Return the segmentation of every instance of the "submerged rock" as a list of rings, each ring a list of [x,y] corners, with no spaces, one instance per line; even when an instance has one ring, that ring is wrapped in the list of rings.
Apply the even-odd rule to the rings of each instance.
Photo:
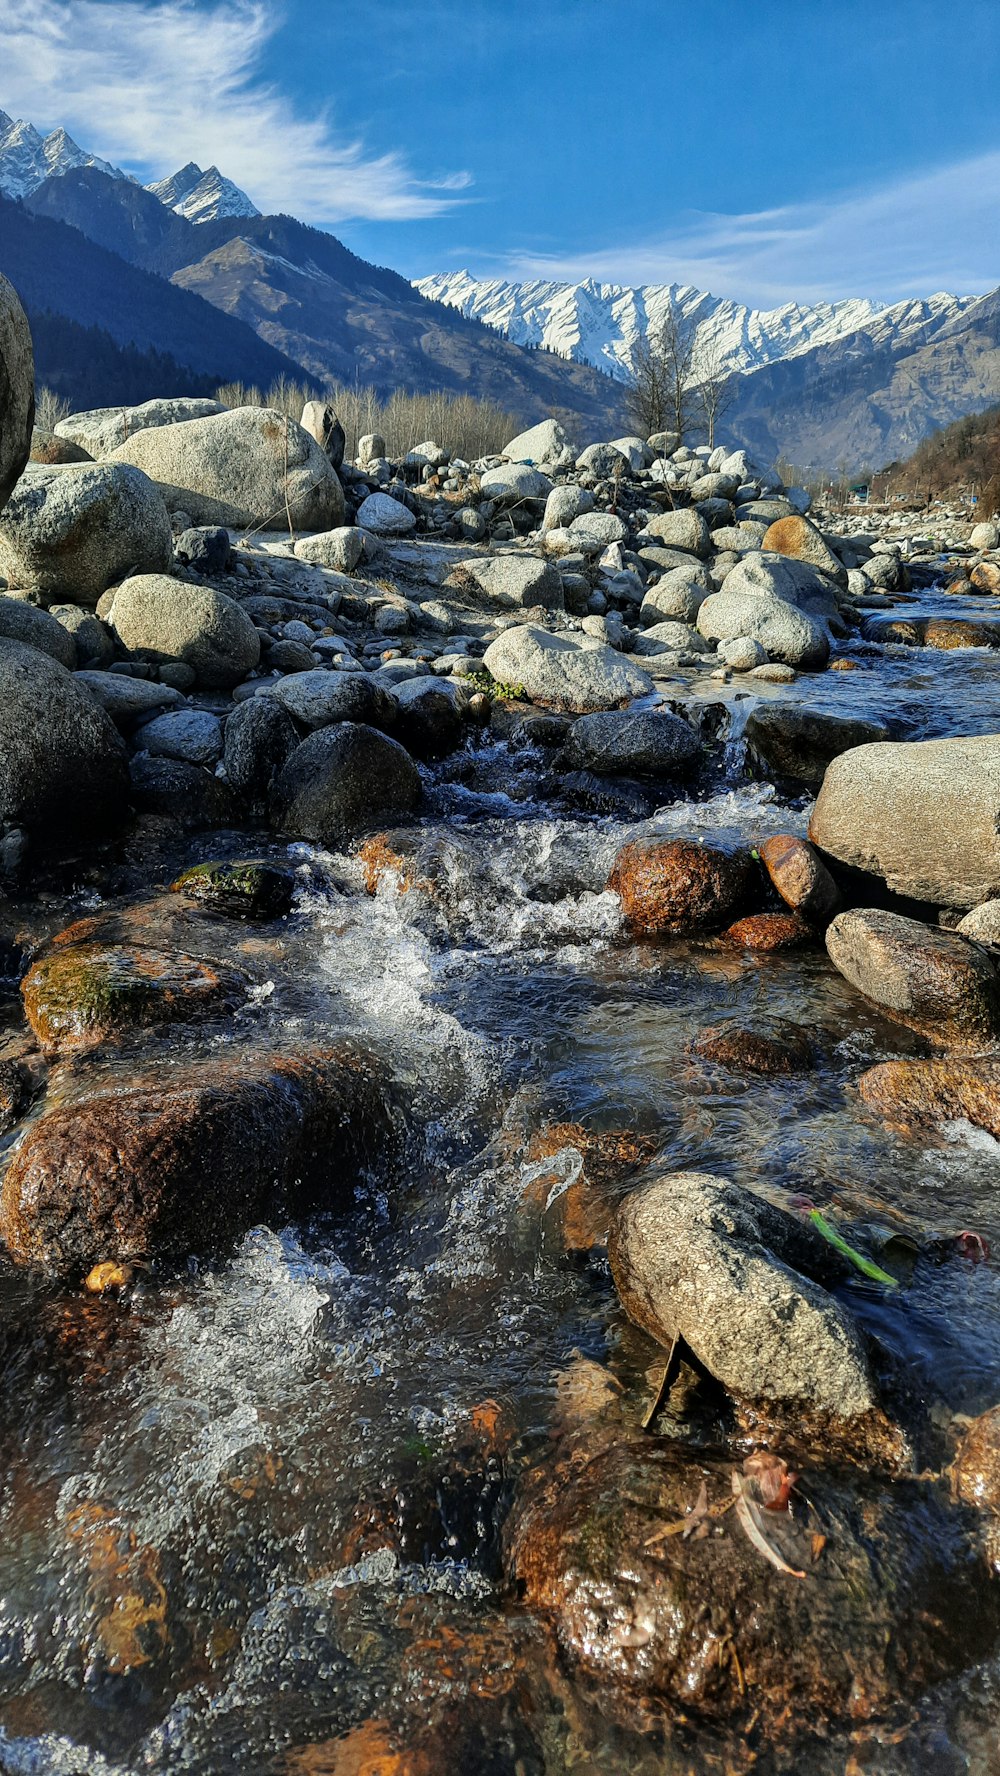
[[[668,1349],[679,1335],[706,1369],[737,1399],[786,1413],[805,1413],[836,1421],[875,1421],[880,1411],[866,1349],[854,1321],[820,1282],[838,1276],[840,1266],[813,1227],[729,1180],[698,1173],[675,1173],[640,1188],[623,1201],[612,1224],[608,1252],[616,1287],[628,1316]]]
[[[962,1049],[989,1047],[1000,1041],[1000,962],[986,949],[963,937],[881,909],[855,909],[840,913],[826,930],[827,951],[835,967],[853,986],[892,1017],[940,1046]]]
[[[808,1490],[827,1538],[818,1560],[813,1558],[810,1531],[816,1519],[758,1508],[768,1542],[802,1578],[776,1571],[749,1541],[731,1509],[719,1522],[710,1518],[707,1536],[661,1538],[663,1529],[690,1513],[703,1482],[709,1509],[732,1503],[732,1465],[706,1458],[665,1439],[599,1440],[588,1434],[563,1445],[557,1458],[531,1476],[505,1532],[510,1576],[523,1603],[549,1620],[564,1660],[600,1688],[604,1709],[641,1726],[649,1703],[665,1704],[684,1719],[744,1725],[749,1710],[761,1712],[773,1736],[794,1736],[799,1722],[852,1724],[876,1718],[985,1654],[997,1633],[997,1601],[969,1521],[926,1484],[907,1480],[885,1488],[863,1474],[809,1475]]]
[[[768,1076],[789,1075],[814,1068],[815,1058],[809,1032],[799,1025],[784,1019],[770,1018],[747,1024],[735,1019],[701,1031],[692,1044],[693,1052],[703,1058],[733,1069]]]
[[[809,836],[819,850],[843,864],[880,878],[894,891],[931,904],[969,908],[1000,894],[1000,736],[989,735],[917,742],[895,742],[860,746],[834,760],[828,769],[810,821]]]
[[[911,1130],[935,1129],[961,1120],[982,1129],[1000,1141],[1000,1058],[985,1056],[971,1059],[953,1058],[937,1060],[899,1060],[880,1063],[863,1074],[858,1083],[859,1094],[865,1103],[891,1125]]]
[[[1000,1405],[974,1419],[963,1435],[952,1466],[952,1483],[955,1495],[967,1503],[1000,1516]]]
[[[808,922],[794,913],[776,912],[764,912],[743,917],[725,930],[721,941],[736,948],[765,953],[800,947],[815,940],[815,934]]]
[[[404,747],[372,727],[347,721],[314,732],[296,748],[275,780],[271,791],[272,819],[277,828],[315,843],[337,847],[385,820],[392,820],[413,811],[422,794],[419,771]]]
[[[91,1049],[128,1036],[140,1028],[195,1019],[230,1009],[241,999],[245,985],[237,971],[217,969],[204,960],[151,948],[93,943],[71,944],[53,947],[33,964],[21,986],[25,1011],[34,1033],[45,1052],[62,1054]]]
[[[607,885],[620,896],[624,918],[633,931],[649,934],[693,932],[715,929],[728,923],[746,901],[751,883],[751,862],[746,852],[727,852],[686,839],[664,841],[633,840],[618,853]]]
[[[47,1112],[29,1132],[7,1170],[0,1193],[0,1232],[15,1263],[63,1273],[85,1273],[96,1263],[228,1249],[261,1215],[300,1213],[306,1208],[339,1209],[350,1203],[362,1172],[392,1153],[397,1127],[387,1077],[379,1061],[356,1047],[345,1045],[328,1051],[309,1050],[287,1056],[213,1061],[152,1083],[90,1098]]]

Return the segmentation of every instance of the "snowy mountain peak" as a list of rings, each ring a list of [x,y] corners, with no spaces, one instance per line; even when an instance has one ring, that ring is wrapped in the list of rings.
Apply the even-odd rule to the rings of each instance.
[[[973,298],[958,298],[945,293],[891,305],[863,297],[804,305],[792,300],[765,312],[681,284],[630,286],[600,283],[589,278],[573,284],[538,280],[523,282],[477,278],[465,270],[415,280],[418,291],[496,329],[518,344],[544,347],[575,361],[588,362],[619,379],[628,379],[635,367],[635,352],[643,339],[656,334],[670,311],[688,321],[694,332],[694,375],[701,365],[723,373],[745,373],[859,332],[879,342],[901,342],[932,321],[946,322],[961,314]]]
[[[225,217],[255,217],[261,213],[246,194],[214,166],[203,171],[195,162],[190,163],[168,178],[149,185],[147,189],[168,207],[193,222],[202,222]]]
[[[109,163],[81,149],[62,127],[43,138],[32,124],[23,119],[15,120],[0,110],[0,194],[19,199],[29,195],[48,178],[61,175],[75,167],[90,166],[116,179],[124,179],[127,175]]]

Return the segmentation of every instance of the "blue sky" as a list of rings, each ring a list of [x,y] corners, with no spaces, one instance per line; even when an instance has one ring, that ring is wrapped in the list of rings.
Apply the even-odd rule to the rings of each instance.
[[[335,232],[361,255],[414,276],[463,266],[480,275],[690,282],[758,305],[860,294],[891,300],[947,289],[968,293],[1000,283],[1000,1],[812,0],[460,0],[278,0],[0,0],[0,107],[48,129],[61,122],[86,146],[150,180],[191,159],[217,163],[265,209],[283,209]]]

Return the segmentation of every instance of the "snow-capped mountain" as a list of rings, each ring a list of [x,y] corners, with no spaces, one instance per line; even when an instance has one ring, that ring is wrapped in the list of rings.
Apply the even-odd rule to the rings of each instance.
[[[255,217],[262,214],[246,194],[214,166],[204,170],[194,162],[190,163],[168,178],[148,185],[147,189],[169,208],[193,222],[203,222],[226,217]]]
[[[0,110],[0,193],[15,199],[25,198],[48,178],[63,174],[72,168],[90,166],[116,179],[125,179],[127,175],[109,163],[85,151],[60,127],[44,137],[27,121],[13,119]]]
[[[944,294],[887,305],[864,297],[811,305],[789,302],[766,312],[683,285],[620,286],[585,280],[576,284],[539,281],[519,283],[496,279],[477,279],[465,270],[414,280],[418,291],[490,326],[520,344],[546,347],[562,356],[597,366],[618,379],[626,380],[635,366],[635,351],[641,339],[654,335],[671,309],[694,327],[694,373],[745,373],[862,331],[879,342],[900,345],[923,334],[929,323],[956,319],[975,299]]]

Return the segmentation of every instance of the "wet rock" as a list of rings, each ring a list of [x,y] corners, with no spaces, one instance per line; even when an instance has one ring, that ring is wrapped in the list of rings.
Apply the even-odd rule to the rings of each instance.
[[[300,742],[300,736],[288,711],[276,698],[263,697],[251,699],[237,706],[228,717],[225,725],[223,763],[226,780],[236,792],[255,805],[266,800],[272,783]]]
[[[45,603],[66,599],[91,606],[128,572],[157,573],[169,569],[173,552],[169,516],[159,493],[146,476],[129,466],[104,463],[58,467],[30,466],[0,514],[0,572],[13,588],[33,591]]]
[[[207,688],[231,688],[260,662],[260,640],[254,624],[236,602],[211,587],[191,585],[160,574],[137,574],[126,581],[116,592],[107,621],[124,648],[135,657],[157,665],[179,661],[191,667],[199,684]]]
[[[807,921],[793,913],[764,912],[746,916],[732,924],[723,932],[721,941],[736,948],[765,953],[800,947],[815,940],[815,933]]]
[[[749,1025],[736,1019],[701,1031],[692,1044],[693,1051],[703,1058],[735,1070],[770,1076],[788,1075],[811,1069],[816,1065],[810,1034],[801,1026],[787,1020],[775,1018],[755,1021]]]
[[[862,1474],[810,1474],[808,1488],[829,1540],[815,1563],[803,1518],[762,1510],[768,1540],[804,1580],[775,1571],[750,1544],[731,1510],[703,1537],[656,1539],[669,1523],[684,1521],[704,1481],[708,1505],[718,1507],[732,1500],[731,1465],[706,1459],[666,1439],[596,1440],[586,1435],[563,1445],[556,1459],[533,1474],[509,1521],[506,1536],[510,1577],[525,1605],[549,1619],[563,1659],[600,1688],[604,1711],[641,1725],[648,1703],[667,1704],[683,1718],[745,1725],[748,1709],[762,1713],[772,1738],[795,1733],[799,1722],[852,1724],[893,1712],[901,1697],[916,1697],[935,1681],[966,1667],[989,1648],[997,1629],[996,1604],[966,1520],[927,1485],[905,1480],[887,1488]]]
[[[761,543],[762,550],[800,561],[824,572],[845,589],[847,585],[847,571],[828,546],[818,528],[803,516],[789,516],[775,520],[768,528]]]
[[[851,748],[884,741],[889,737],[882,724],[785,703],[761,705],[750,713],[745,730],[748,743],[768,772],[812,784],[821,783],[831,760]]]
[[[727,852],[686,839],[663,841],[633,840],[618,853],[607,885],[620,896],[624,918],[632,930],[649,934],[691,932],[715,929],[728,923],[746,901],[752,880],[750,857],[744,852]]]
[[[31,446],[35,409],[35,382],[32,343],[28,322],[16,292],[8,280],[0,274],[0,508],[5,506],[27,463]]]
[[[97,943],[52,948],[34,963],[21,986],[25,1014],[44,1052],[66,1054],[91,1049],[126,1038],[139,1028],[194,1020],[233,1009],[243,996],[246,984],[237,971],[217,969],[204,960],[151,948],[118,946]]]
[[[31,1100],[33,1089],[30,1075],[27,1068],[15,1060],[0,1059],[0,1134],[7,1134],[18,1122]]]
[[[981,946],[956,934],[881,909],[854,909],[838,914],[826,931],[826,945],[832,963],[851,985],[895,1019],[939,1045],[965,1051],[995,1045],[1000,1038],[1000,962]]]
[[[313,733],[296,748],[274,782],[271,795],[272,820],[276,827],[297,837],[330,846],[340,846],[372,826],[411,813],[421,798],[421,781],[417,768],[404,748],[371,726],[346,721]]]
[[[159,815],[175,821],[184,831],[231,825],[237,822],[240,810],[230,785],[208,769],[183,760],[140,753],[130,763],[131,797],[134,806],[143,813]]]
[[[951,1470],[954,1494],[966,1503],[1000,1516],[1000,1405],[975,1418],[962,1437]]]
[[[394,694],[396,708],[395,731],[401,743],[417,758],[430,761],[444,758],[460,744],[463,736],[462,716],[454,692],[446,683],[427,676],[396,686]]]
[[[731,1181],[698,1173],[676,1173],[637,1189],[618,1209],[609,1238],[609,1256],[616,1287],[628,1316],[668,1349],[678,1335],[710,1373],[737,1399],[792,1413],[804,1407],[835,1420],[862,1420],[877,1413],[877,1398],[865,1347],[855,1323],[820,1283],[839,1273],[814,1228]]]
[[[909,1060],[880,1063],[863,1074],[857,1085],[863,1102],[892,1126],[907,1130],[936,1129],[953,1122],[964,1121],[1000,1140],[1000,1060],[986,1056],[974,1059]]]
[[[104,833],[121,822],[127,812],[127,763],[124,747],[108,715],[60,664],[45,654],[14,640],[0,640],[0,813],[3,824],[23,827],[50,848],[66,837]]]
[[[562,609],[565,603],[562,583],[559,573],[551,563],[538,556],[512,553],[483,558],[473,558],[460,564],[446,583],[461,590],[464,586],[483,595],[491,601],[508,608],[541,606]]]
[[[188,869],[171,885],[173,891],[213,912],[236,918],[270,919],[283,917],[290,910],[295,884],[294,872],[286,866],[265,860],[241,859],[201,863]]]
[[[0,637],[19,641],[48,655],[72,672],[77,663],[76,644],[71,634],[54,618],[44,611],[17,599],[0,595]]]
[[[810,821],[809,836],[819,850],[839,862],[882,879],[894,891],[931,904],[968,908],[1000,895],[1000,737],[991,735],[919,742],[894,742],[858,747],[834,760],[828,768]]]
[[[567,741],[565,756],[569,768],[591,770],[600,775],[629,775],[686,778],[697,766],[702,750],[699,738],[687,722],[666,710],[600,712],[582,717],[572,724]]]
[[[825,925],[838,909],[840,897],[834,880],[812,846],[808,842],[793,835],[774,835],[759,846],[759,854],[772,884],[786,904],[806,918],[820,925]]]
[[[941,650],[971,647],[1000,647],[1000,623],[992,623],[963,618],[874,618],[865,623],[864,632],[867,638],[880,642],[917,647],[925,646]]]
[[[290,524],[295,530],[322,531],[341,525],[344,519],[344,499],[340,481],[322,449],[299,425],[278,411],[248,406],[174,424],[151,427],[131,435],[111,452],[108,461],[137,466],[159,486],[170,510],[183,509],[197,525],[213,525],[236,529]]]
[[[167,1075],[166,1079],[88,1098],[47,1113],[33,1126],[8,1167],[0,1194],[0,1232],[15,1263],[62,1273],[87,1273],[96,1262],[185,1255],[194,1250],[226,1250],[263,1215],[284,1216],[314,1207],[335,1211],[350,1203],[361,1173],[391,1155],[399,1131],[385,1070],[372,1056],[348,1044],[326,1051],[220,1060]]]
[[[397,713],[393,698],[365,672],[339,672],[320,667],[266,685],[258,694],[260,699],[275,699],[305,728],[318,729],[343,721],[359,722],[382,728],[393,728]]]
[[[529,698],[581,713],[615,708],[653,690],[653,679],[608,646],[591,636],[572,637],[527,625],[507,629],[487,648],[482,661],[497,682],[521,687]]]

